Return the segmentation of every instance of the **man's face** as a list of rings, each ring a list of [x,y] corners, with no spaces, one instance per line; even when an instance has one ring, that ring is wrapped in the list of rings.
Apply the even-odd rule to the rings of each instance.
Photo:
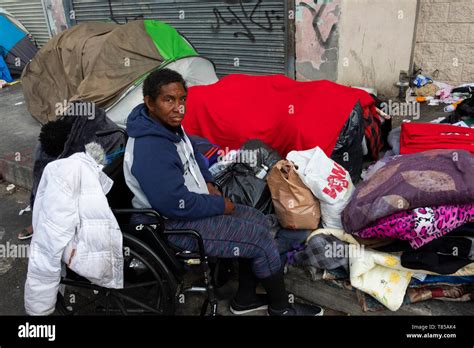
[[[146,105],[147,105],[150,116],[154,117],[166,125],[173,127],[179,127],[184,117],[185,108],[185,104],[187,93],[182,84],[178,82],[174,82],[169,84],[161,86],[159,94],[155,100],[153,100],[148,96],[143,97]]]

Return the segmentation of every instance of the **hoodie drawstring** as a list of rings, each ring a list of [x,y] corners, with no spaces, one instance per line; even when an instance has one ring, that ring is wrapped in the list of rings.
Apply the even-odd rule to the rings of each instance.
[[[183,140],[184,142],[184,149],[186,158],[187,158],[190,160],[188,161],[195,160],[192,154],[193,153],[192,151],[190,155],[187,150],[188,142],[189,141],[186,135],[185,136]],[[201,185],[193,168],[193,166],[190,162],[189,169],[199,188]],[[197,165],[197,162],[196,163]]]

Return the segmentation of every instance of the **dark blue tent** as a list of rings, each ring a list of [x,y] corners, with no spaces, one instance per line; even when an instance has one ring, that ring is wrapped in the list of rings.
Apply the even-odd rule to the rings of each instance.
[[[11,75],[20,75],[25,66],[34,56],[38,50],[35,44],[30,39],[28,31],[8,12],[0,8],[0,54],[6,63]]]

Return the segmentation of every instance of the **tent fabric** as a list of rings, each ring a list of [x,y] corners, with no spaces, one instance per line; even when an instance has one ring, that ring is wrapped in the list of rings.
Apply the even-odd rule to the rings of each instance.
[[[18,42],[10,51],[5,57],[5,60],[12,74],[20,76],[22,72],[25,67],[36,54],[38,49],[32,42],[28,36],[26,36]]]
[[[162,22],[146,20],[144,23],[145,30],[152,39],[162,57],[166,60],[172,60],[190,56],[197,55],[196,51],[189,43],[185,41],[183,37],[179,36],[174,28]]]
[[[0,80],[3,80],[7,82],[12,82],[13,80],[11,76],[7,66],[2,56],[0,54]]]
[[[33,43],[28,35],[28,31],[8,12],[0,8],[0,55],[5,62],[9,70],[9,74],[14,75],[20,75],[26,65],[35,55],[38,49]]]
[[[121,25],[113,23],[89,22],[76,25],[51,39],[38,53],[23,72],[22,81],[28,109],[32,116],[42,123],[55,120],[60,116],[57,111],[58,104],[80,100],[96,103],[100,107],[106,108],[113,104],[136,80],[165,63],[195,52],[191,45],[185,41],[175,29],[166,24],[151,20],[140,20]],[[146,30],[152,28],[152,37]],[[164,58],[156,46],[163,50]],[[159,43],[163,39],[163,44]]]
[[[9,16],[7,16],[0,14],[0,33],[1,31],[0,40],[0,45],[4,54],[8,53],[16,44],[27,35],[21,30],[13,23],[10,21]]]
[[[0,15],[5,16],[7,16],[12,23],[13,23],[21,30],[25,33],[28,34],[29,32],[23,24],[19,21],[8,11],[3,8],[0,7]]]
[[[188,87],[199,85],[211,84],[218,81],[215,71],[213,63],[209,60],[203,57],[197,56],[192,56],[178,59],[167,64],[163,64],[160,68],[167,68],[179,72],[185,80]],[[128,116],[135,107],[143,102],[143,95],[142,91],[144,75],[122,94],[119,99],[106,109],[107,116],[118,125],[123,128],[126,128],[126,123]]]
[[[204,137],[221,148],[236,149],[249,139],[259,139],[277,151],[283,157],[292,150],[306,150],[318,146],[330,157],[342,129],[357,102],[363,97],[371,99],[369,93],[327,81],[298,82],[282,75],[254,76],[235,74],[224,77],[216,84],[191,87],[188,92],[186,112],[183,125],[188,134]],[[366,98],[361,105],[369,106]]]

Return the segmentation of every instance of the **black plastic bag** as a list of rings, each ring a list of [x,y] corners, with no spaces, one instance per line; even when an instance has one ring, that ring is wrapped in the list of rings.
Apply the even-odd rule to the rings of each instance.
[[[243,163],[235,163],[230,166],[218,174],[214,179],[215,181],[222,189],[224,196],[229,197],[234,203],[241,204],[253,207],[259,210],[265,214],[273,213],[273,206],[270,192],[265,179],[260,179],[255,176],[255,168]]]
[[[456,107],[455,111],[455,115],[459,117],[459,118],[464,117],[474,117],[474,97],[471,97],[464,100]]]
[[[259,171],[263,163],[270,170],[276,163],[282,159],[276,150],[273,149],[260,140],[256,139],[252,139],[244,143],[240,149],[245,150],[256,151],[256,166],[252,169],[254,169],[255,173]]]
[[[255,163],[234,163],[221,172],[217,174],[214,180],[222,189],[224,196],[228,197],[235,203],[250,206],[257,209],[265,214],[270,214],[274,212],[271,196],[265,177],[260,178],[256,176],[263,169],[262,163],[267,169],[267,175],[270,170],[281,158],[278,153],[260,140],[250,140],[243,144],[240,150],[255,151]]]
[[[363,111],[359,101],[355,106],[340,133],[337,141],[332,153],[331,158],[336,162],[344,167],[350,174],[353,184],[357,183],[360,179],[363,165],[363,155],[362,142],[364,134],[363,117]]]

